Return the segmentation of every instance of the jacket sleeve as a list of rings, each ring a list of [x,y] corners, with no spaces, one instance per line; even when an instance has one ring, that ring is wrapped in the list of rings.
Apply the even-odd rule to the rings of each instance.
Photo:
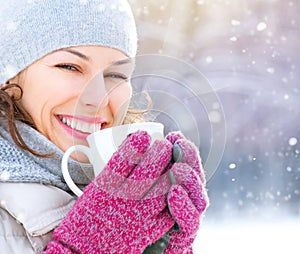
[[[46,246],[51,240],[52,236],[52,232],[65,216],[66,214],[74,204],[74,200],[70,195],[63,191],[54,187],[39,184],[25,183],[0,183],[0,253],[11,254],[37,254],[42,252]]]

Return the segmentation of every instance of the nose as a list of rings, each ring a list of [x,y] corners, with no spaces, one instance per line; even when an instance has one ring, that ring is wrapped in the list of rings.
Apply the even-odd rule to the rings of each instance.
[[[90,80],[83,90],[81,94],[80,99],[81,103],[85,105],[86,106],[91,107],[102,108],[108,105],[109,100],[108,98],[108,94],[106,90],[104,79],[102,73],[99,73]]]

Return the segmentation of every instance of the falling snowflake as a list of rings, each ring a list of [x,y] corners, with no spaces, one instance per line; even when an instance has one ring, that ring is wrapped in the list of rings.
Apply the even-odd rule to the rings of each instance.
[[[199,5],[203,5],[204,4],[204,0],[197,0],[197,4]]]
[[[5,200],[1,200],[0,202],[0,206],[4,208],[7,208],[7,204]]]
[[[10,173],[6,171],[2,171],[4,172],[1,172],[0,177],[1,181],[7,181],[10,177]]]
[[[236,36],[232,36],[230,39],[230,41],[235,42],[237,41],[237,37]]]
[[[264,22],[260,22],[259,24],[258,22],[256,29],[257,27],[257,31],[262,31],[266,29],[267,28],[267,24]]]
[[[235,163],[231,163],[230,165],[229,163],[229,168],[231,169],[235,169],[236,168],[236,164]]]
[[[231,20],[231,25],[235,26],[239,26],[240,25],[240,21],[236,20]]]
[[[297,143],[297,138],[293,137],[291,137],[288,142],[290,146],[295,146]]]
[[[207,64],[208,63],[212,63],[213,59],[211,56],[207,56],[206,59]]]

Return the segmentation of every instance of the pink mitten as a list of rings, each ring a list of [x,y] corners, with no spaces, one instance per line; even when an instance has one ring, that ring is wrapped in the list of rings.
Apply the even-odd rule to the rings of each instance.
[[[176,184],[171,187],[168,197],[168,204],[171,215],[179,227],[179,230],[172,230],[170,233],[170,240],[164,254],[193,253],[192,246],[196,236],[196,234],[200,226],[201,219],[208,205],[208,198],[205,186],[205,178],[198,150],[193,143],[185,139],[183,135],[179,133],[172,133],[167,136],[167,139],[174,143],[174,149],[175,161],[179,161],[172,166],[171,171],[175,178]]]
[[[172,144],[167,140],[157,141],[150,147],[150,137],[145,131],[138,131],[126,139],[110,160],[103,171],[86,188],[83,194],[76,202],[74,206],[60,225],[54,231],[52,241],[48,244],[47,249],[44,253],[86,253],[90,254],[97,253],[142,253],[147,246],[160,238],[175,224],[167,208],[167,195],[165,191],[155,192],[151,189],[155,184],[158,178],[168,165],[172,157]],[[173,200],[171,195],[169,201],[172,209]],[[146,195],[150,193],[154,195]]]

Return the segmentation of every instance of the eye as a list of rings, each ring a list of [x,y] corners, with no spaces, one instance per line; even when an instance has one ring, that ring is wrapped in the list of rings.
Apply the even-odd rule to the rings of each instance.
[[[109,74],[105,74],[104,77],[105,78],[119,79],[127,81],[129,79],[126,75],[119,73],[107,73]]]
[[[57,67],[63,69],[65,69],[71,71],[79,71],[79,70],[76,66],[69,64],[59,64],[54,67]]]

